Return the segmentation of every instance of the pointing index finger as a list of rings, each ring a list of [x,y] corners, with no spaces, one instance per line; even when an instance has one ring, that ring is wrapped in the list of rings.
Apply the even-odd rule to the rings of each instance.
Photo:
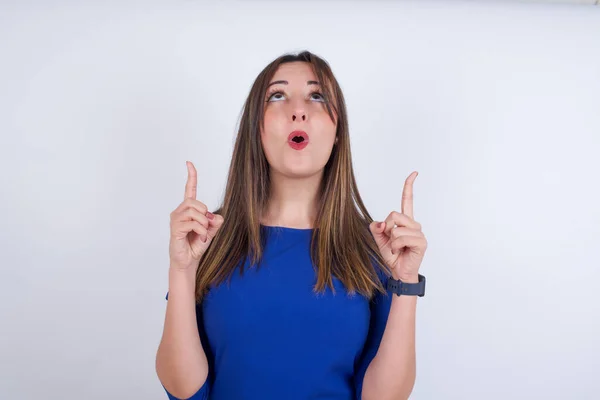
[[[402,213],[410,217],[410,218],[414,218],[413,207],[413,183],[419,173],[415,171],[409,175],[405,182],[403,190],[401,208]]]
[[[196,199],[197,191],[197,172],[192,162],[187,161],[186,163],[188,171],[188,176],[185,188],[185,192],[184,199],[190,198],[192,199]]]

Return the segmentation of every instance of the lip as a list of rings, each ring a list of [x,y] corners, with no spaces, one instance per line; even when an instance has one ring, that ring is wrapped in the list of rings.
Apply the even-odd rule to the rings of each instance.
[[[291,132],[288,137],[288,142],[292,142],[292,139],[297,136],[303,137],[304,139],[305,140],[301,143],[308,142],[309,138],[308,134],[304,131],[300,130],[296,130],[292,132]]]
[[[301,150],[305,148],[308,144],[309,140],[308,136],[306,132],[300,130],[296,130],[296,131],[291,132],[289,136],[288,137],[288,145],[294,149],[297,150]],[[302,137],[305,139],[303,141],[298,143],[293,141],[292,139],[298,136]]]

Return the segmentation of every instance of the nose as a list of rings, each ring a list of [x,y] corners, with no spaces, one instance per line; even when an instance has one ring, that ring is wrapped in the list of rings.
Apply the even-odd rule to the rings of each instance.
[[[306,121],[307,117],[305,112],[303,110],[301,111],[297,111],[293,113],[292,117],[292,121],[294,121],[295,122],[297,120]]]
[[[299,96],[296,98],[292,98],[288,104],[289,106],[288,112],[291,112],[291,116],[292,122],[300,122],[300,121],[304,122],[308,120],[308,115],[306,109],[306,105],[303,99]]]
[[[292,121],[294,122],[299,121],[306,121],[308,117],[306,111],[306,109],[304,103],[300,100],[296,101],[291,104],[292,117]]]

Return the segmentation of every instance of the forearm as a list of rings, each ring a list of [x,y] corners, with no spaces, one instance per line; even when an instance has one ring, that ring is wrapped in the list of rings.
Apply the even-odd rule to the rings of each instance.
[[[366,371],[363,383],[362,395],[364,400],[407,399],[412,391],[416,375],[415,330],[417,296],[399,295],[391,294],[392,298],[391,305],[386,326],[378,351]],[[418,278],[401,279],[406,282],[414,283],[418,282]]]
[[[195,277],[189,272],[169,270],[169,291],[163,333],[156,357],[156,371],[160,381],[167,391],[179,398],[187,398],[193,395],[206,381],[208,374],[208,362],[200,340],[196,317],[195,286]]]

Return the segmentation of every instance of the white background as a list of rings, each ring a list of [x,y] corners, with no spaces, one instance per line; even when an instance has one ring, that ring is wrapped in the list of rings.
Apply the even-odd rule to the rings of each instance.
[[[154,371],[155,354],[162,330],[167,286],[169,214],[182,200],[186,175],[185,160],[193,160],[199,171],[198,198],[214,210],[222,198],[241,106],[255,77],[268,62],[285,52],[309,49],[329,61],[347,97],[354,166],[361,194],[374,218],[381,220],[400,207],[402,184],[413,169],[420,172],[415,184],[415,217],[421,224],[430,244],[421,271],[428,279],[426,297],[419,299],[417,311],[417,379],[411,399],[596,399],[600,397],[600,297],[600,190],[600,7],[512,2],[251,2],[216,5],[197,1],[129,2],[39,2],[2,2],[0,8],[0,322],[0,396],[4,399],[167,399]]]

